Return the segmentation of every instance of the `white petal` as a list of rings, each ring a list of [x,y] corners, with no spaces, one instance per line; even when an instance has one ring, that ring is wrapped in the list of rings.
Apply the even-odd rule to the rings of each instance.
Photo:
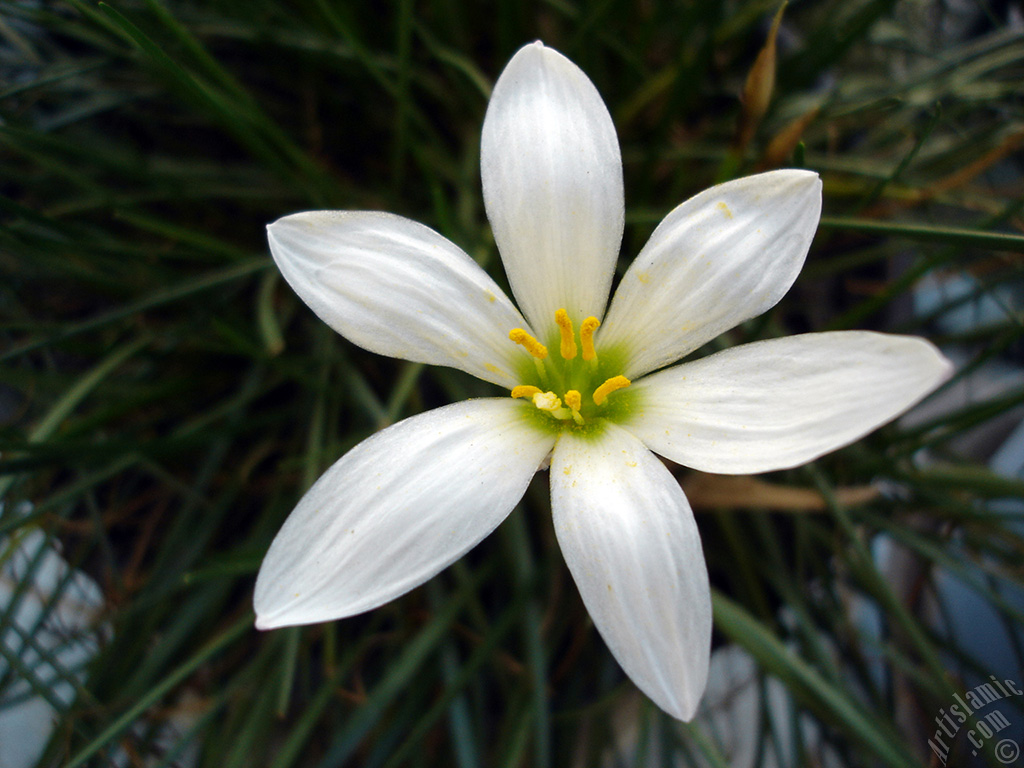
[[[550,468],[552,506],[557,539],[586,606],[609,649],[635,684],[661,708],[678,719],[691,719],[707,682],[712,616],[708,578],[698,532],[691,509],[679,485],[662,463],[635,438],[621,428],[610,424],[600,436],[587,439],[564,433],[557,441]]]
[[[509,330],[525,326],[523,318],[493,280],[463,251],[430,228],[399,216],[377,212],[324,211],[300,213],[284,217],[268,227],[269,246],[280,271],[297,294],[322,320],[355,344],[382,355],[457,368],[510,389],[518,383],[513,371],[522,351],[507,339]]]
[[[539,431],[524,414],[527,403],[506,398],[465,401],[414,416],[373,435],[342,457],[307,491],[274,540],[258,573],[254,601],[259,629],[326,621],[365,612],[407,592],[455,561],[497,527],[517,504],[536,470],[551,449],[554,438]]]
[[[852,442],[904,412],[950,376],[952,366],[932,344],[920,338],[854,331],[798,335],[741,345],[646,377],[632,387],[639,406],[625,426],[656,452],[680,464],[709,472],[731,474],[765,472],[800,465]]]
[[[661,223],[620,282],[597,340],[600,346],[620,346],[628,361],[623,375],[632,378],[674,362],[730,328],[771,308],[789,290],[804,262],[821,213],[821,183],[815,173],[799,170],[780,170],[731,181],[706,190],[675,208]]]
[[[624,209],[621,157],[614,126],[599,93],[583,72],[562,55],[538,42],[519,49],[498,79],[488,107],[482,133],[481,168],[485,206],[517,303],[538,332],[553,327],[554,312],[563,306],[577,324],[586,316],[603,314],[622,236]]]

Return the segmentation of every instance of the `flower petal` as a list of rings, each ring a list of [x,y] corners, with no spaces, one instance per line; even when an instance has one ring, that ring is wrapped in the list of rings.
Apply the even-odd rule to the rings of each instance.
[[[257,577],[254,601],[259,629],[326,621],[360,613],[382,605],[422,583],[460,557],[497,527],[519,501],[532,477],[552,447],[553,437],[537,430],[523,411],[531,406],[510,398],[465,401],[411,417],[368,438],[337,461],[307,492],[273,541]]]
[[[555,310],[564,307],[577,324],[588,315],[602,316],[607,299],[623,231],[624,206],[621,156],[612,120],[597,90],[583,72],[561,54],[537,42],[519,49],[497,80],[487,111],[482,132],[481,167],[485,207],[517,302],[536,330],[552,329]]]
[[[780,170],[731,181],[706,190],[675,208],[660,224],[621,281],[599,334],[599,346],[620,346],[628,361],[624,375],[631,379],[674,362],[730,328],[771,308],[789,290],[804,262],[821,213],[821,183],[815,173],[799,170]]]
[[[380,212],[321,211],[288,215],[267,227],[272,256],[291,287],[321,319],[356,345],[383,355],[456,368],[509,389],[519,383],[513,374],[518,348],[507,339],[509,330],[526,325],[522,317],[498,286],[468,255],[434,230],[402,217]]]
[[[634,384],[634,395],[642,406],[625,426],[652,450],[678,463],[704,471],[725,474],[755,473],[794,467],[850,443],[899,415],[924,397],[951,374],[951,365],[933,345],[920,338],[854,331],[799,335],[742,345],[649,376]]]
[[[659,706],[674,717],[688,721],[693,716],[707,681],[712,617],[708,578],[697,527],[681,487],[659,460],[628,432],[612,424],[599,436],[580,437],[564,432],[556,443],[550,470],[553,517],[558,541],[590,615],[613,655],[635,684]]]

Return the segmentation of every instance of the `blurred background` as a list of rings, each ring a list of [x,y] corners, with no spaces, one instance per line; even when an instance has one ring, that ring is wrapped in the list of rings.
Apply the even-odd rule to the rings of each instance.
[[[684,766],[807,766],[1020,765],[1024,729],[1024,675],[1024,152],[1024,22],[1018,5],[997,0],[794,0],[780,13],[776,0],[541,0],[526,2],[279,0],[2,0],[0,29],[0,766]],[[669,209],[711,184],[772,167],[808,167],[823,176],[825,214],[801,278],[780,305],[696,353],[794,332],[854,328],[927,335],[957,363],[956,377],[901,421],[807,467],[754,478],[721,478],[672,467],[696,510],[714,590],[715,630],[711,682],[698,719],[683,725],[660,713],[624,676],[595,632],[554,542],[544,472],[499,531],[430,582],[387,606],[341,622],[262,633],[253,630],[252,587],[263,553],[305,488],[341,454],[374,431],[416,412],[495,389],[462,373],[372,356],[333,334],[282,282],[267,253],[263,226],[289,212],[321,208],[390,210],[435,227],[506,284],[481,204],[479,134],[492,82],[518,47],[539,37],[584,69],[609,105],[623,148],[627,213],[621,264],[626,265]],[[947,717],[960,699],[995,681],[1004,690],[961,723]]]

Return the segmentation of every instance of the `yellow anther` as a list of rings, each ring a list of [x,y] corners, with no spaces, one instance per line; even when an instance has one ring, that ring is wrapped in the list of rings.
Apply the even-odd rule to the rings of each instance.
[[[590,316],[583,320],[580,333],[582,348],[582,357],[584,361],[590,361],[596,359],[596,352],[593,342],[593,335],[595,331],[599,326],[600,322],[596,317]]]
[[[626,377],[619,375],[607,380],[597,388],[593,394],[593,400],[596,405],[602,405],[605,401],[610,393],[623,388],[627,387],[632,383]]]
[[[544,360],[548,354],[547,348],[531,335],[521,328],[517,328],[509,331],[509,339],[515,343],[522,346],[534,357],[540,360]]]
[[[564,308],[559,308],[555,314],[555,319],[556,323],[559,327],[561,336],[560,353],[563,359],[570,360],[575,358],[577,354],[577,348],[574,336],[572,322]]]
[[[577,424],[582,425],[584,420],[580,412],[582,404],[582,399],[580,393],[576,390],[568,390],[564,396],[565,403],[569,408],[573,419]]]
[[[538,392],[533,395],[533,403],[539,409],[549,411],[556,411],[562,407],[561,400],[556,396],[554,392]]]
[[[518,385],[511,390],[511,398],[531,398],[535,395],[541,393],[541,390],[537,387],[529,385]]]

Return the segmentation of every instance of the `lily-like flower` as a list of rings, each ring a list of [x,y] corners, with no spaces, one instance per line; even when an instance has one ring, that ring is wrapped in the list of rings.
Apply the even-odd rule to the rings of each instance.
[[[801,270],[821,213],[821,184],[816,174],[796,169],[771,172],[715,186],[677,207],[665,218],[624,276],[605,312],[624,226],[621,153],[610,116],[593,84],[570,60],[538,42],[518,50],[495,85],[483,127],[481,162],[485,207],[519,309],[464,251],[431,229],[399,216],[376,212],[310,212],[287,216],[268,227],[271,252],[288,283],[319,317],[352,342],[375,353],[460,369],[506,389],[506,396],[456,403],[406,419],[370,437],[343,456],[306,493],[271,545],[256,581],[255,606],[259,629],[327,621],[369,611],[416,587],[456,560],[496,528],[519,502],[535,472],[550,460],[551,505],[558,542],[588,611],[612,653],[635,684],[666,712],[683,720],[692,718],[707,681],[712,616],[707,572],[693,513],[678,482],[652,451],[688,467],[715,473],[752,473],[794,467],[849,443],[908,409],[949,375],[949,362],[925,340],[866,332],[821,333],[750,343],[667,369],[712,338],[775,305]]]

